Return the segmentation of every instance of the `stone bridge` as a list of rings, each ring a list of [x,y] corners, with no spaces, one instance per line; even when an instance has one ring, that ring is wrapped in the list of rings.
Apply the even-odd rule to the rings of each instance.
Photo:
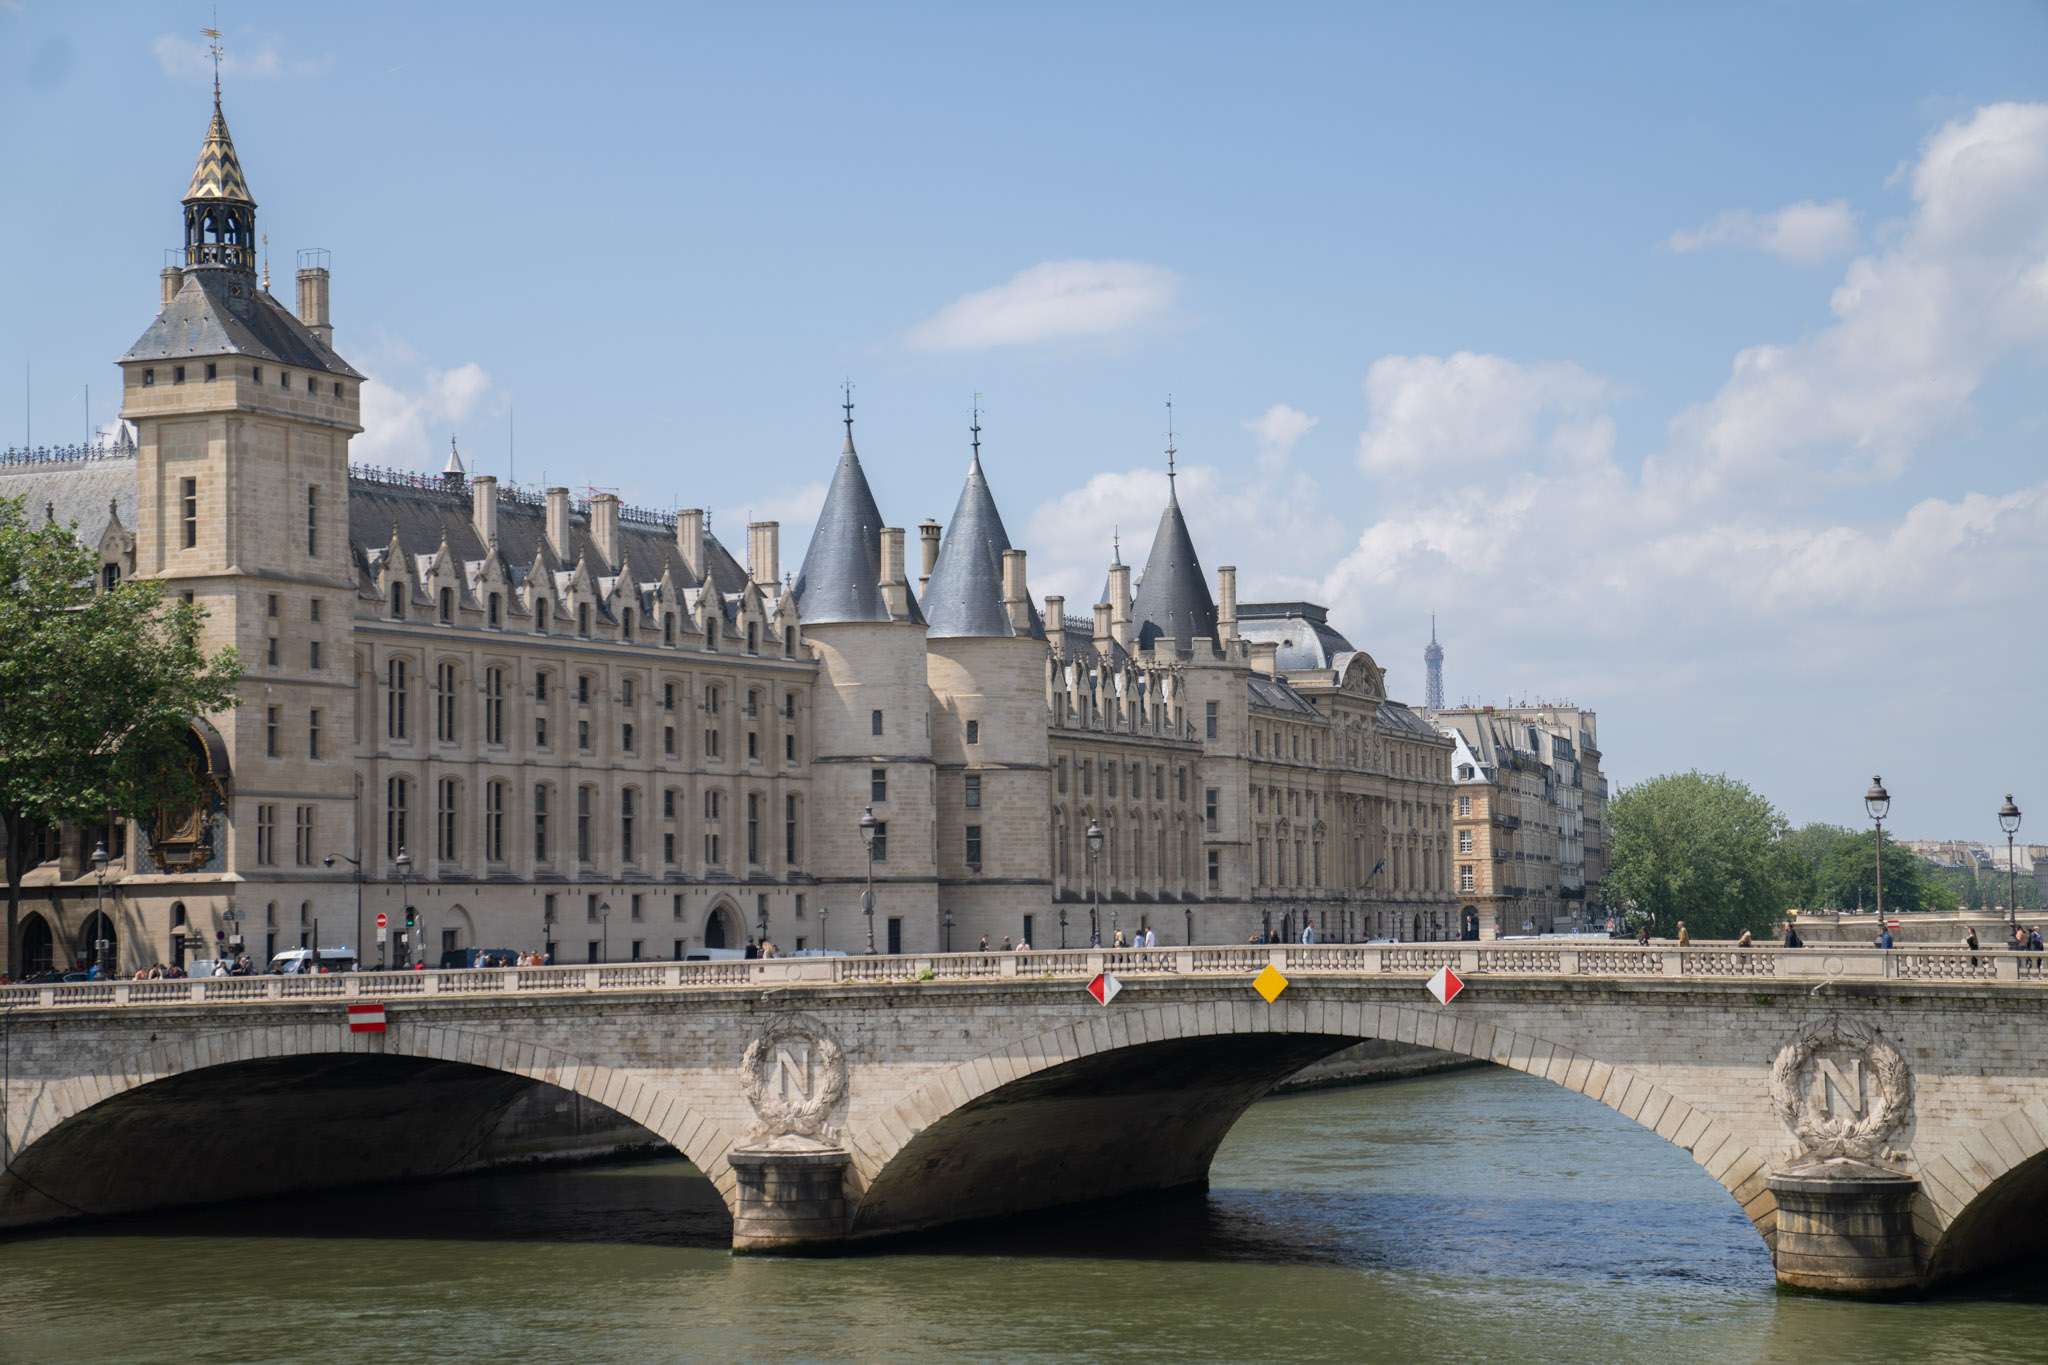
[[[2048,962],[2001,951],[1450,945],[1213,948],[792,959],[18,987],[0,989],[0,1064],[5,1112],[0,1227],[461,1170],[511,1103],[546,1086],[576,1094],[637,1124],[700,1167],[732,1212],[736,1250],[818,1250],[970,1220],[1205,1184],[1212,1155],[1242,1111],[1287,1075],[1359,1040],[1392,1039],[1516,1068],[1610,1107],[1688,1153],[1732,1198],[1772,1250],[1782,1284],[1857,1294],[1907,1291],[2042,1248],[2048,1241],[2048,1075],[2039,1050],[2048,1013]],[[387,1032],[351,1032],[346,1004],[382,1002]],[[1470,982],[1447,1007],[1424,988],[1440,966]],[[1106,1008],[1083,989],[1104,968],[1123,984]],[[1289,983],[1271,1004],[1251,984],[1271,964]]]

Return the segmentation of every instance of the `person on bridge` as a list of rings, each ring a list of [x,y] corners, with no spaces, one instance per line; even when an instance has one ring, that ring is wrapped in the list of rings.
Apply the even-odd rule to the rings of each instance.
[[[1966,933],[1964,944],[1973,954],[1970,960],[1971,967],[1975,968],[1978,964],[1978,958],[1974,955],[1980,947],[1980,941],[1973,925]]]
[[[2044,939],[2038,926],[2029,928],[2028,939],[2028,949],[2035,952],[2044,952]]]
[[[984,952],[988,951],[989,945],[988,937],[985,933],[980,936],[979,943],[979,951]]]
[[[1744,929],[1737,941],[1738,948],[1749,948],[1753,946],[1753,942],[1751,931]]]
[[[1681,920],[1677,925],[1677,943],[1681,948],[1690,946],[1689,932],[1685,923]]]
[[[1313,945],[1316,941],[1316,933],[1313,923],[1305,920],[1299,941],[1304,945]]]
[[[1804,944],[1796,928],[1796,923],[1788,922],[1783,946],[1787,948],[1802,948]]]
[[[1895,946],[1895,942],[1889,926],[1884,926],[1873,944],[1878,948],[1888,950]]]

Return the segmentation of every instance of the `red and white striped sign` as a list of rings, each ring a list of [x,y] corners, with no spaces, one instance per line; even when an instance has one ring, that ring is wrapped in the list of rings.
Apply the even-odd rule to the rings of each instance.
[[[385,1007],[382,1003],[352,1004],[347,1006],[348,1028],[351,1033],[383,1033],[387,1029]]]

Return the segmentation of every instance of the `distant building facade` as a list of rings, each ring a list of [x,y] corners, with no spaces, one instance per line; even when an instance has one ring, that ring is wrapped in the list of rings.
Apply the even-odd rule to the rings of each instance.
[[[1452,743],[1454,889],[1460,898],[1460,924],[1476,926],[1482,937],[1605,926],[1600,889],[1608,868],[1607,797],[1594,712],[1566,705],[1445,708],[1427,714]]]
[[[1025,552],[1010,544],[975,445],[952,522],[919,526],[915,577],[904,532],[881,516],[856,453],[850,402],[837,467],[798,573],[785,577],[776,522],[748,525],[741,562],[698,509],[662,514],[471,475],[453,448],[439,477],[349,466],[364,379],[335,352],[325,256],[302,258],[295,311],[256,278],[254,202],[217,103],[184,206],[185,261],[162,272],[159,315],[119,363],[135,446],[0,460],[0,493],[67,524],[99,552],[105,581],[142,575],[206,608],[209,647],[235,645],[245,666],[238,708],[194,723],[191,760],[211,792],[202,806],[131,826],[45,832],[30,859],[19,970],[84,963],[105,950],[116,971],[239,944],[257,958],[317,941],[379,957],[367,919],[418,910],[413,952],[548,945],[558,961],[660,959],[767,938],[784,948],[930,951],[1025,939],[1042,948],[1151,927],[1162,942],[1237,941],[1259,934],[1439,939],[1453,935],[1451,741],[1385,692],[1384,674],[1310,603],[1238,604],[1235,568],[1219,569],[1214,597],[1172,491],[1141,577],[1117,562],[1089,616],[1029,596]],[[111,855],[103,898],[89,863],[95,842]]]

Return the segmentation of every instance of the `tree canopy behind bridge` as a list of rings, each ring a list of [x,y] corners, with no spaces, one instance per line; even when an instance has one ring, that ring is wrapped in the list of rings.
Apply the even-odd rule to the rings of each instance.
[[[101,589],[96,553],[78,541],[73,529],[47,520],[32,524],[21,499],[0,499],[0,842],[7,868],[6,945],[9,970],[18,962],[19,890],[36,830],[152,817],[159,807],[191,803],[200,798],[187,738],[195,718],[235,706],[239,664],[232,648],[208,656],[200,640],[202,613],[190,604],[166,599],[158,583],[132,580]]]
[[[1632,902],[1659,935],[1674,935],[1681,921],[1696,938],[1734,938],[1746,929],[1768,938],[1785,905],[1787,859],[1781,845],[1789,826],[1772,804],[1742,782],[1720,775],[1692,771],[1655,778],[1622,791],[1610,805],[1611,867],[1604,887],[1610,901]]]

